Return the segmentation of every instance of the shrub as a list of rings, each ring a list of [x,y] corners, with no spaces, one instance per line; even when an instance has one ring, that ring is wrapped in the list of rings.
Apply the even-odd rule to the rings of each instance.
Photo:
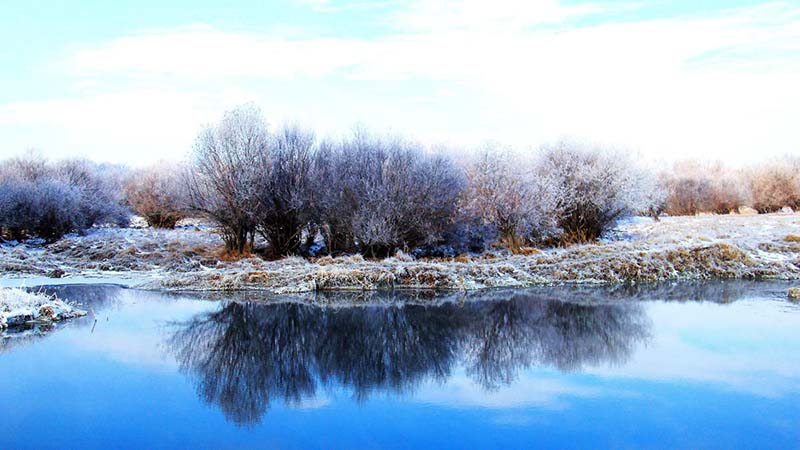
[[[43,180],[36,182],[18,179],[8,179],[0,183],[0,190],[3,194],[0,200],[0,227],[2,231],[9,239],[20,240],[33,236],[42,238],[48,241],[53,241],[80,226],[79,207],[79,196],[75,189],[53,180]]]
[[[187,177],[189,204],[192,210],[215,222],[220,226],[227,251],[240,254],[251,250],[258,222],[260,203],[257,193],[261,182],[261,167],[269,138],[266,125],[259,110],[250,104],[226,113],[218,124],[206,127],[197,137],[192,154],[193,165]]]
[[[613,227],[620,218],[657,209],[661,196],[651,174],[638,167],[627,154],[567,141],[561,141],[555,145],[544,149],[539,164],[540,174],[548,174],[555,185],[554,189],[560,197],[557,202],[564,209],[557,220],[562,233],[559,240],[564,243],[590,241],[599,238],[604,232]]]
[[[721,162],[707,163],[696,161],[683,161],[674,164],[670,172],[662,175],[663,182],[668,192],[666,203],[666,212],[671,215],[694,215],[700,213],[710,213],[725,214],[737,211],[739,207],[746,203],[749,195],[746,185],[739,173],[724,166]]]
[[[767,163],[755,168],[750,174],[749,184],[751,191],[753,208],[762,213],[776,212],[787,206],[796,209],[800,208],[800,159],[787,157]]]
[[[0,170],[0,233],[11,239],[19,240],[31,237],[40,237],[51,243],[69,232],[82,232],[95,225],[104,224],[124,225],[127,221],[127,212],[118,201],[118,182],[119,174],[108,168],[85,161],[66,161],[53,165],[38,157],[25,159],[17,158],[4,162]]]
[[[529,162],[524,161],[507,151],[488,148],[480,153],[468,169],[469,185],[463,197],[463,206],[466,214],[478,217],[487,225],[493,228],[499,236],[503,245],[515,252],[519,251],[525,244],[551,236],[557,229],[557,224],[565,199],[563,193],[558,191],[559,186],[553,181],[550,175]]]
[[[711,186],[710,180],[704,178],[684,176],[669,178],[665,183],[668,189],[669,194],[667,199],[665,211],[670,215],[695,215],[701,212],[710,210]]]
[[[353,137],[337,144],[324,143],[314,160],[316,223],[319,224],[329,249],[332,253],[358,251],[370,256],[387,256],[399,249],[407,250],[440,242],[451,225],[456,213],[458,199],[465,183],[463,174],[446,156],[426,153],[420,146],[397,139],[379,139],[358,130]]]
[[[129,211],[122,204],[124,199],[123,188],[124,169],[117,166],[99,164],[86,160],[77,159],[61,161],[54,165],[55,177],[76,188],[80,197],[80,209],[82,224],[81,231],[96,225],[110,224],[126,227],[129,222]]]
[[[259,231],[269,243],[271,251],[275,256],[283,256],[297,253],[301,243],[302,235],[311,219],[310,199],[311,195],[309,178],[314,148],[314,135],[295,126],[282,128],[276,135],[271,136],[262,156],[257,195],[260,205],[256,219]]]
[[[126,201],[137,214],[141,215],[151,227],[173,229],[178,221],[186,217],[188,203],[185,173],[186,169],[181,166],[163,162],[135,172],[130,178],[125,187]]]

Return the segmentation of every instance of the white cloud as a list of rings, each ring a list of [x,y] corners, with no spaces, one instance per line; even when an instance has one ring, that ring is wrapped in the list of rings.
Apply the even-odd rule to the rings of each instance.
[[[800,316],[775,305],[764,306],[765,299],[739,301],[732,305],[709,303],[676,303],[670,302],[648,304],[648,314],[654,322],[653,333],[655,337],[645,348],[640,348],[625,365],[618,367],[588,367],[586,373],[612,379],[635,379],[656,382],[707,384],[717,388],[768,398],[778,398],[799,390],[800,365],[794,356],[799,350],[792,337],[800,322]]]
[[[520,374],[520,378],[509,385],[488,391],[460,372],[450,377],[445,384],[425,384],[414,394],[414,398],[421,402],[451,407],[464,408],[480,407],[494,409],[502,409],[528,407],[544,408],[553,410],[567,408],[570,399],[630,395],[621,391],[604,391],[596,387],[589,386],[570,380],[551,371],[543,370],[539,371],[527,371]]]
[[[168,91],[170,90],[134,88],[117,92],[93,94],[81,97],[17,102],[0,106],[0,135],[18,136],[17,149],[33,147],[52,157],[68,157],[79,156],[114,162],[150,162],[165,158],[180,159],[190,148],[198,128],[217,119],[224,110],[251,99],[247,92],[232,90],[215,93]],[[15,147],[6,142],[5,151],[9,153],[1,156],[10,156]]]
[[[392,16],[392,21],[401,29],[421,31],[461,29],[470,32],[477,30],[501,30],[518,29],[535,25],[562,23],[566,20],[613,8],[606,4],[592,3],[570,6],[566,6],[557,0],[530,0],[526,1],[508,0],[497,0],[490,2],[479,0],[416,0],[411,2],[406,9]]]
[[[184,77],[194,80],[200,80],[230,77],[263,77],[286,78],[297,76],[322,76],[348,64],[347,55],[364,55],[368,43],[339,39],[287,40],[249,33],[229,33],[202,26],[193,27],[157,33],[146,33],[122,37],[92,48],[83,49],[70,56],[63,64],[67,72],[78,77],[112,76],[157,79],[164,77]]]
[[[341,1],[321,0],[297,0],[298,4],[310,6],[315,11],[325,13],[330,13],[357,10],[372,10],[385,8],[403,3],[403,0],[388,0],[384,1],[370,0]]]
[[[21,121],[37,130],[101,130],[98,135],[85,137],[88,146],[102,145],[115,137],[153,146],[155,154],[187,146],[199,125],[240,97],[261,102],[270,116],[309,108],[334,112],[316,115],[314,124],[327,131],[347,117],[378,128],[386,124],[425,140],[444,140],[462,143],[466,140],[499,139],[517,145],[535,145],[567,135],[626,145],[647,154],[671,157],[702,156],[746,161],[797,150],[800,144],[792,118],[800,116],[800,9],[786,4],[774,4],[690,17],[577,26],[569,21],[611,8],[604,3],[568,7],[554,0],[490,3],[471,0],[417,2],[384,18],[396,31],[374,39],[311,37],[288,39],[268,33],[232,32],[200,26],[133,34],[73,52],[58,67],[75,80],[85,94],[65,99],[0,105],[0,129]],[[329,99],[307,100],[302,106],[274,96],[275,85],[307,82],[342,92],[346,103],[318,106]],[[312,7],[341,8],[351,5],[314,0]],[[398,102],[392,91],[399,86],[413,101]],[[466,110],[459,99],[475,97],[474,110]],[[448,96],[438,95],[446,85]]]

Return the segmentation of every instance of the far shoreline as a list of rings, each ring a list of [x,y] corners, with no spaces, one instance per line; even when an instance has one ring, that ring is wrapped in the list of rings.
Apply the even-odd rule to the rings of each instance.
[[[197,228],[165,231],[149,229],[101,229],[41,248],[7,245],[0,246],[0,286],[17,286],[76,284],[120,284],[126,287],[177,292],[212,292],[257,291],[275,295],[284,295],[314,292],[396,290],[473,291],[492,288],[523,288],[552,285],[598,285],[722,279],[800,280],[800,243],[794,238],[800,231],[800,214],[765,214],[680,217],[666,217],[657,222],[646,219],[621,223],[613,234],[622,237],[589,244],[540,250],[528,255],[513,255],[500,252],[445,258],[414,259],[403,254],[381,260],[366,260],[360,256],[326,257],[310,259],[291,257],[271,262],[254,256],[232,261],[223,261],[210,256],[220,241],[210,230]],[[49,273],[60,274],[61,278],[48,278]]]

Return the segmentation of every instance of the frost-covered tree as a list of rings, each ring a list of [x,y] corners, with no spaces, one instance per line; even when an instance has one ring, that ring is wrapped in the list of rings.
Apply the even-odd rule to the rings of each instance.
[[[190,209],[219,224],[227,251],[241,254],[251,249],[258,222],[260,204],[258,190],[261,183],[263,158],[270,139],[266,124],[259,109],[252,105],[246,105],[225,113],[221,121],[202,130],[195,141],[192,157],[192,166],[187,177]]]
[[[666,212],[671,215],[695,215],[701,212],[709,210],[709,200],[711,196],[711,184],[710,180],[701,178],[681,176],[682,177],[668,177],[665,182],[669,193],[666,204]]]
[[[95,225],[111,224],[122,226],[128,226],[130,212],[123,205],[123,186],[124,170],[116,166],[99,164],[83,159],[62,160],[54,165],[54,176],[68,185],[76,188],[80,195],[81,229],[87,229]]]
[[[42,179],[36,182],[22,179],[6,179],[0,183],[0,234],[6,235],[9,239],[20,240],[31,237],[38,237],[50,242],[55,241],[67,233],[82,230],[83,219],[80,210],[81,194],[76,188],[54,179]]]
[[[269,243],[273,256],[283,256],[297,253],[303,232],[307,230],[311,217],[311,194],[310,173],[315,147],[315,141],[313,133],[303,130],[296,126],[286,126],[271,137],[261,157],[258,196],[260,204],[257,220],[259,231]]]
[[[539,170],[550,175],[557,191],[562,197],[563,212],[557,222],[563,234],[561,242],[578,242],[595,240],[616,224],[619,219],[626,216],[652,210],[654,202],[659,196],[652,191],[657,185],[647,181],[653,176],[645,172],[625,153],[569,141],[562,141],[543,150],[539,164]]]
[[[357,182],[360,163],[361,152],[350,152],[348,158],[342,144],[329,141],[323,141],[313,158],[312,181],[313,185],[312,192],[313,220],[320,228],[329,252],[335,254],[355,251],[355,242],[350,224],[359,203],[360,187]]]
[[[706,162],[692,160],[675,162],[670,171],[661,176],[664,185],[668,193],[666,200],[666,212],[671,215],[694,215],[700,213],[708,213],[727,214],[733,211],[737,211],[739,207],[746,203],[749,196],[748,188],[740,173],[727,167],[721,162]]]
[[[359,130],[351,137],[340,143],[324,143],[316,157],[314,167],[316,216],[331,253],[359,251],[370,256],[385,256],[399,249],[410,249],[439,242],[455,216],[458,198],[464,186],[464,174],[445,156],[426,152],[418,145],[398,139],[377,138]]]
[[[240,253],[251,249],[256,231],[268,241],[270,252],[275,256],[283,256],[296,253],[311,218],[309,177],[315,146],[314,135],[295,126],[284,127],[276,133],[270,133],[260,111],[254,105],[245,105],[227,113],[219,124],[206,128],[199,136],[195,145],[193,166],[189,178],[189,198],[193,209],[221,225],[227,250]]]
[[[105,166],[82,160],[69,160],[53,164],[38,156],[27,158],[15,158],[0,164],[0,235],[17,240],[32,237],[40,237],[51,243],[69,232],[82,232],[93,226],[106,224],[127,225],[128,212],[120,203],[118,187],[122,176],[121,169],[111,166]]]
[[[540,170],[529,160],[525,160],[505,149],[491,147],[483,150],[468,168],[468,187],[463,196],[463,207],[466,212],[480,217],[484,223],[495,228],[504,246],[515,252],[520,250],[523,245],[549,236],[557,231],[558,220],[563,212],[563,206],[566,202],[566,192],[560,191],[560,186],[554,182],[550,173]]]
[[[800,208],[800,158],[785,157],[761,165],[752,170],[749,176],[749,184],[752,195],[752,207],[761,213],[776,212],[787,206],[796,209]]]
[[[154,165],[139,170],[133,173],[126,184],[125,189],[126,200],[135,212],[144,218],[150,227],[173,229],[178,221],[186,217],[188,205],[188,193],[186,183],[186,168],[181,165],[164,162],[160,162]]]

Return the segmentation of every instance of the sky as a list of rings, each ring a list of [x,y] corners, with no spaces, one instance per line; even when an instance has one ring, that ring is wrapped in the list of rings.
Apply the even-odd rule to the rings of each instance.
[[[698,158],[747,163],[785,154],[800,154],[800,2],[712,1],[407,0],[157,1],[0,1],[0,159],[35,150],[50,158],[78,157],[140,165],[163,159],[180,160],[187,155],[200,128],[219,119],[223,112],[249,101],[259,105],[271,127],[291,122],[314,129],[319,137],[338,137],[358,126],[378,132],[398,133],[432,146],[472,149],[492,140],[527,151],[566,137],[630,149],[644,157],[660,160]]]

